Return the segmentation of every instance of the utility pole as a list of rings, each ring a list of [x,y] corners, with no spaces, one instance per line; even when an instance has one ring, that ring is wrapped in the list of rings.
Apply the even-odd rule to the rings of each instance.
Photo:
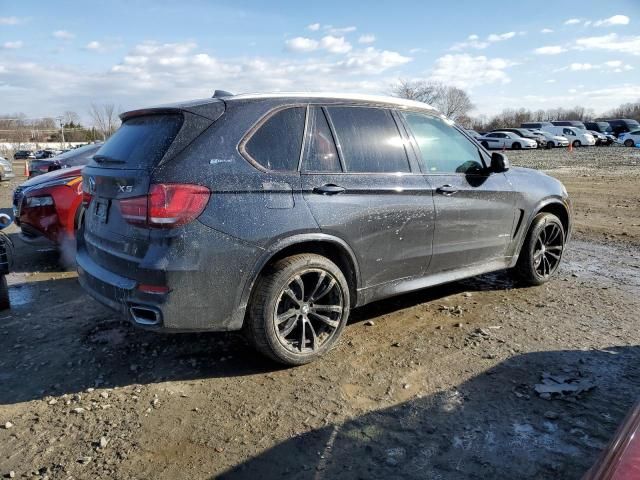
[[[57,117],[58,121],[59,120],[61,131],[62,148],[63,150],[65,149],[65,145],[64,128],[63,117]]]

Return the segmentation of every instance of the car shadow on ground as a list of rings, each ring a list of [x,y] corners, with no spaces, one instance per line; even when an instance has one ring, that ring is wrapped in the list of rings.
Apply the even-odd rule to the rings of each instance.
[[[0,405],[15,403],[79,392],[90,387],[107,387],[157,383],[162,381],[241,376],[273,371],[284,368],[256,353],[239,333],[196,333],[162,334],[137,328],[85,294],[75,278],[53,278],[42,275],[10,286],[11,310],[0,313],[0,335],[2,339],[0,362]],[[352,322],[357,322],[463,291],[505,288],[506,277],[500,281],[484,276],[477,279],[425,290],[377,302],[355,310]]]
[[[273,447],[215,478],[226,479],[262,478],[313,479],[409,478],[424,479],[550,478],[579,479],[593,464],[640,393],[640,346],[624,347],[602,350],[533,352],[510,357],[493,368],[451,389],[411,400],[386,409],[374,411],[342,423],[303,433]],[[540,382],[543,371],[594,381],[595,388],[577,397],[542,399],[534,392],[534,385]]]

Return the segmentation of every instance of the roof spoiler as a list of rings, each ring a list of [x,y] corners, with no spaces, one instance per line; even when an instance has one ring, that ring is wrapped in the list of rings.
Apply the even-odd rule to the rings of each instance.
[[[233,96],[233,94],[227,91],[223,90],[218,90],[216,89],[213,94],[212,98],[216,98]]]

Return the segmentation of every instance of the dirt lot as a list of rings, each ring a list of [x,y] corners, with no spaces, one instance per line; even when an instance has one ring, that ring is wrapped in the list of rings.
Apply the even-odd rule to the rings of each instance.
[[[542,169],[564,181],[575,202],[576,228],[560,274],[545,287],[517,288],[506,274],[499,273],[391,299],[355,311],[340,345],[320,362],[294,369],[282,369],[254,353],[238,335],[157,335],[132,328],[83,293],[72,272],[61,267],[54,252],[30,248],[16,239],[16,272],[9,277],[14,308],[0,316],[0,475],[28,478],[408,478],[434,479],[541,478],[577,479],[591,466],[640,391],[640,149],[595,147],[570,153],[558,150],[509,154],[513,163]],[[590,390],[576,396],[543,398],[534,390],[546,374],[560,381],[579,381]],[[0,206],[9,208],[12,183],[0,186]]]

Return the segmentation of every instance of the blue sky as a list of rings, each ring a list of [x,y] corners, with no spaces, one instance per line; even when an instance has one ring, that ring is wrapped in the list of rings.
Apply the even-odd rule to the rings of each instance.
[[[436,80],[467,89],[477,107],[474,115],[493,114],[505,108],[547,108],[580,104],[601,112],[624,102],[640,100],[640,0],[535,2],[481,1],[350,2],[346,1],[298,2],[118,0],[107,2],[0,0],[0,115],[19,112],[32,116],[58,115],[69,109],[86,118],[89,103],[117,103],[123,110],[156,103],[208,96],[217,88],[238,92],[259,91],[345,91],[386,94],[397,79]]]

